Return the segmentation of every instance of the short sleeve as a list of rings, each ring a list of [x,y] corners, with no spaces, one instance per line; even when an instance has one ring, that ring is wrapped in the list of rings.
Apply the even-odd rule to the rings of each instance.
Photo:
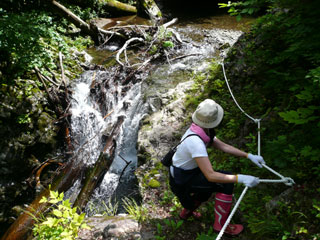
[[[197,136],[191,136],[186,142],[186,146],[188,150],[189,151],[192,158],[201,157],[208,157],[208,155],[206,147],[203,141]]]

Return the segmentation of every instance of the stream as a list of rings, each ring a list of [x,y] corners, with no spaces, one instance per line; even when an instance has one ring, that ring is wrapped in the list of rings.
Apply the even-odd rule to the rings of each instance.
[[[92,166],[99,157],[99,153],[103,150],[104,140],[120,115],[125,117],[117,142],[114,161],[90,199],[85,211],[88,216],[103,213],[106,204],[110,199],[115,201],[125,197],[138,197],[137,183],[133,173],[138,166],[137,151],[137,138],[142,119],[151,112],[157,111],[157,107],[153,105],[152,98],[173,88],[179,83],[188,81],[188,74],[195,72],[201,72],[205,70],[213,59],[220,60],[224,58],[228,50],[248,26],[250,19],[244,19],[240,22],[236,22],[235,18],[226,15],[180,21],[173,28],[178,32],[185,43],[182,48],[178,50],[177,55],[191,55],[180,59],[153,67],[149,74],[141,74],[140,79],[129,87],[127,85],[123,86],[116,81],[114,77],[115,72],[114,67],[110,67],[106,70],[91,70],[84,73],[73,84],[73,92],[71,105],[72,119],[71,117],[72,140],[77,163]],[[111,55],[118,47],[109,45],[108,49],[91,49],[87,52],[93,57],[92,63],[107,65]],[[81,184],[78,180],[66,194],[68,198],[74,199],[80,190]],[[93,85],[100,82],[107,82],[107,87],[103,89],[95,89]],[[149,87],[143,87],[147,80]],[[119,20],[125,21],[126,17]]]

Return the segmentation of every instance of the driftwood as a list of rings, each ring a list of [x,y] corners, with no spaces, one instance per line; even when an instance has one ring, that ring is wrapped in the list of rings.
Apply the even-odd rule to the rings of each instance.
[[[38,217],[48,209],[48,203],[40,203],[41,197],[48,197],[50,193],[49,189],[44,189],[36,198],[16,220],[9,228],[6,232],[2,237],[1,240],[23,240],[27,239],[32,227],[35,223],[35,219],[28,213],[32,213],[36,217]],[[71,187],[79,175],[81,171],[81,166],[78,166],[72,162],[69,162],[61,171],[59,175],[55,178],[52,185],[51,190],[61,192],[65,191]]]
[[[104,30],[97,27],[91,24],[89,24],[84,21],[64,6],[58,2],[54,0],[48,0],[54,7],[55,11],[67,19],[71,22],[76,26],[81,29],[81,31],[85,33],[87,35],[91,36],[94,41],[98,44],[100,35],[105,35],[112,36],[114,35],[122,37],[122,36],[116,33]]]
[[[179,34],[171,28],[168,28],[175,24],[179,19],[175,18],[170,21],[161,25],[158,24],[154,26],[139,25],[139,26],[133,25],[113,27],[111,28],[116,32],[120,32],[124,35],[134,35],[135,37],[128,39],[122,47],[118,51],[116,55],[116,59],[117,63],[123,67],[128,68],[139,67],[126,77],[126,79],[122,80],[122,84],[126,84],[134,74],[148,65],[152,61],[160,57],[165,56],[170,65],[169,52],[165,48],[162,43],[166,40],[165,37],[166,33],[172,33],[171,41],[176,43],[174,45],[181,45],[183,42]],[[145,49],[142,51],[146,53],[154,46],[159,52],[155,53],[142,63],[136,63],[131,66],[127,58],[127,49],[132,42],[140,42],[139,46],[144,45]],[[121,61],[120,58],[123,53],[125,61]]]
[[[102,29],[98,27],[93,24],[89,24],[84,21],[64,6],[58,2],[54,0],[46,0],[54,6],[55,11],[67,19],[81,29],[81,31],[87,35],[91,36],[97,45],[100,41],[101,43],[101,39],[108,39],[113,36],[117,36],[123,38],[124,36],[116,32],[109,31]],[[140,0],[141,12],[146,12],[149,16],[155,23],[159,23],[162,18],[162,15],[160,10],[156,4],[153,0]],[[138,10],[134,7],[114,0],[99,0],[110,10],[115,10],[124,12],[132,14],[136,14]]]
[[[89,35],[93,34],[92,29],[90,29],[90,26],[80,18],[77,16],[64,6],[58,2],[54,0],[51,1],[52,5],[56,8],[54,9],[61,14],[78,27],[83,31]]]
[[[141,15],[145,15],[145,13],[147,14],[154,23],[159,23],[162,19],[162,14],[159,8],[155,2],[154,0],[139,0],[138,2],[137,0],[138,8],[138,13]]]
[[[102,3],[104,7],[104,9],[112,13],[115,13],[123,15],[134,14],[138,13],[136,7],[126,4],[123,3],[115,0],[100,0],[100,3]]]
[[[112,164],[114,157],[115,149],[116,145],[114,139],[119,134],[122,124],[125,118],[120,116],[111,134],[108,138],[105,146],[103,152],[101,152],[98,159],[93,167],[88,171],[87,171],[83,186],[75,201],[74,206],[78,207],[81,211],[84,209],[91,195],[96,187]]]
[[[43,196],[48,197],[50,193],[49,189],[44,189],[36,198],[8,229],[1,239],[2,240],[23,240],[27,239],[36,220],[30,215],[30,212],[33,216],[38,217],[45,212],[49,205],[48,203],[39,203]],[[87,202],[85,198],[91,194],[98,181],[96,181],[96,176],[99,175],[98,180],[107,171],[113,160],[115,147],[115,139],[119,133],[119,130],[123,122],[123,117],[116,124],[107,140],[104,150],[100,155],[96,165],[95,166],[88,176],[88,180],[82,191],[80,193],[75,205],[82,206]],[[54,179],[51,188],[52,191],[64,192],[68,190],[74,183],[86,170],[84,166],[73,161],[69,161],[56,177]]]
[[[120,60],[121,59],[119,59],[122,52],[126,52],[126,49],[130,43],[134,41],[138,41],[142,42],[145,40],[141,38],[132,38],[127,41],[126,42],[123,47],[119,50],[116,56],[116,60],[121,66],[125,66],[124,65]],[[131,66],[130,65],[127,60],[127,57],[126,60],[127,65]],[[126,56],[126,53],[125,54]]]

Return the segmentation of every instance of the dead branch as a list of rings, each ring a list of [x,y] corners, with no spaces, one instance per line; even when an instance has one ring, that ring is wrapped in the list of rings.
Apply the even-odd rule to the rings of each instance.
[[[170,26],[174,25],[178,20],[178,18],[175,18],[170,21],[162,25],[164,28],[168,28]]]
[[[144,40],[144,39],[136,37],[134,38],[132,38],[126,41],[126,42],[123,46],[118,52],[116,56],[116,60],[120,65],[124,67],[125,65],[119,60],[121,59],[119,59],[122,52],[125,51],[129,44],[134,41],[138,41],[143,42]]]
[[[184,58],[192,56],[197,56],[202,54],[186,54],[188,55],[184,55],[176,57],[171,59],[171,61],[173,61]]]
[[[63,63],[63,57],[61,52],[59,52],[59,60],[61,72],[61,80],[57,88],[57,90],[59,89],[62,83],[63,83],[63,84],[66,89],[66,83],[64,70]]]

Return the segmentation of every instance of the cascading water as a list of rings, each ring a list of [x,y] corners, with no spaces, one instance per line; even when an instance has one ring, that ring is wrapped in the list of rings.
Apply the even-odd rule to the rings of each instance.
[[[123,86],[118,82],[114,80],[113,69],[109,71],[88,71],[83,74],[75,84],[72,103],[72,117],[71,121],[73,142],[76,160],[79,164],[92,165],[97,161],[99,155],[103,148],[103,135],[108,135],[119,116],[124,116],[125,120],[122,126],[120,134],[117,140],[117,146],[114,159],[110,168],[99,185],[95,190],[86,208],[86,214],[92,215],[103,212],[103,202],[107,202],[110,198],[114,197],[116,191],[123,188],[119,187],[119,179],[125,182],[126,189],[133,176],[132,172],[136,169],[137,163],[137,153],[136,146],[140,120],[146,115],[149,109],[154,110],[152,106],[149,108],[150,103],[144,103],[143,98],[143,94],[149,95],[142,92],[142,82],[132,84],[128,87],[127,85]],[[152,92],[156,95],[161,91],[165,91],[169,88],[180,82],[187,81],[185,72],[201,71],[207,68],[212,58],[223,58],[227,48],[232,46],[241,34],[241,31],[230,30],[210,27],[210,25],[204,27],[199,25],[199,23],[184,23],[175,27],[175,30],[180,33],[182,37],[186,42],[182,48],[178,50],[177,54],[185,57],[154,67],[154,71],[147,77],[151,79],[152,85],[148,90]],[[72,188],[65,194],[71,198],[79,192],[80,183],[78,180]],[[102,90],[98,90],[100,97],[94,87],[95,83],[103,83],[107,86]],[[123,195],[129,194],[129,191]]]
[[[74,89],[71,112],[72,112],[71,122],[72,134],[75,156],[77,164],[92,165],[96,162],[104,146],[103,141],[103,135],[108,135],[120,115],[125,117],[117,142],[114,160],[109,170],[91,198],[86,211],[89,215],[97,213],[103,201],[107,202],[117,188],[120,176],[127,180],[129,174],[137,165],[137,160],[136,145],[139,123],[147,111],[147,105],[143,103],[141,92],[141,83],[136,83],[123,95],[123,90],[129,86],[121,86],[116,83],[108,84],[108,91],[100,93],[105,102],[100,103],[95,93],[91,92],[93,83],[112,78],[110,71],[89,71],[84,73],[75,84]],[[79,192],[80,184],[78,180],[73,187],[65,194],[71,198]],[[101,107],[111,111],[104,117],[101,112]],[[93,210],[90,208],[93,202],[95,206]]]

